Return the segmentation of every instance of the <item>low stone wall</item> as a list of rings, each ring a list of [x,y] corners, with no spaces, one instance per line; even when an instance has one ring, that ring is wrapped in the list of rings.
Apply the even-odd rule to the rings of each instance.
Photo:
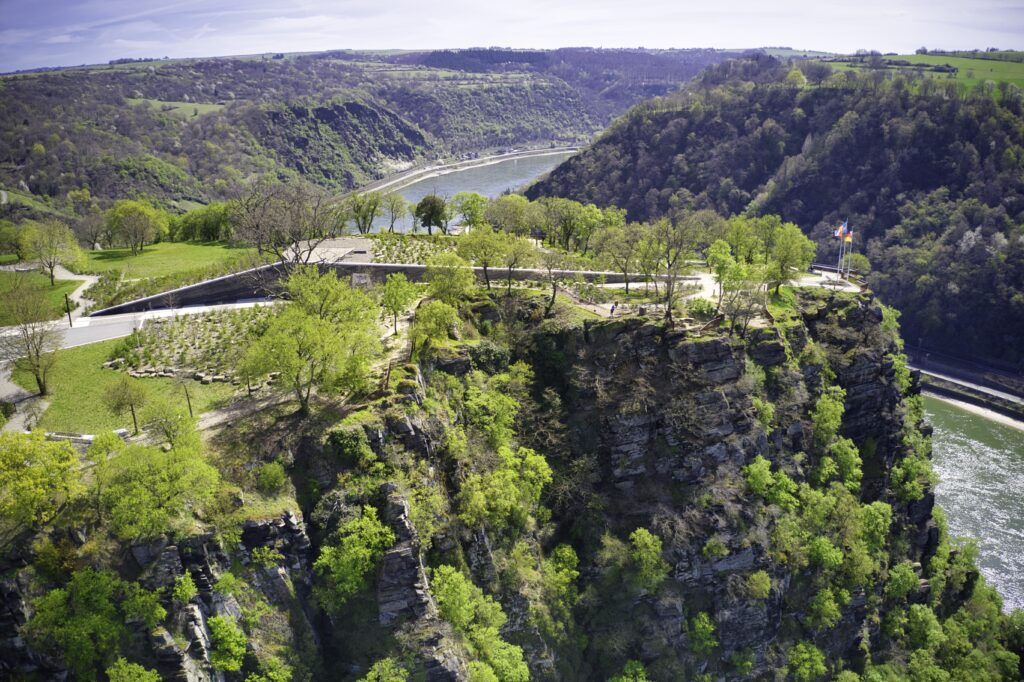
[[[269,297],[278,293],[280,289],[279,281],[288,269],[282,263],[276,263],[216,278],[114,306],[90,313],[94,317],[205,305],[215,305]],[[321,270],[334,269],[340,277],[350,277],[353,284],[382,283],[389,274],[402,272],[412,281],[423,281],[427,267],[419,264],[390,264],[352,261],[320,264]],[[603,276],[607,283],[622,283],[624,279],[621,273],[592,271],[560,271],[555,271],[556,277],[570,279],[579,275],[590,282]],[[542,281],[547,279],[548,271],[537,269],[514,269],[511,277],[518,281],[529,280]],[[489,268],[492,281],[507,278],[507,270],[500,268]],[[483,268],[473,268],[478,280],[483,280]]]

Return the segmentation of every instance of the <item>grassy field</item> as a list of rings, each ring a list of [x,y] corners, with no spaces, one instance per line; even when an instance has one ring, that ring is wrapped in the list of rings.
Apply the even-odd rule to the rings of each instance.
[[[145,247],[142,253],[132,257],[130,249],[111,249],[87,252],[87,264],[83,271],[99,274],[123,272],[126,279],[134,279],[164,276],[223,264],[255,251],[250,248],[237,248],[229,247],[222,242],[165,242]]]
[[[27,280],[36,285],[45,287],[52,313],[51,317],[55,319],[65,314],[65,306],[64,293],[71,294],[82,282],[78,280],[56,280],[55,285],[51,287],[48,276],[37,272],[25,273],[20,273],[1,271],[0,276],[0,292],[5,292],[18,280]],[[9,303],[6,296],[0,296],[0,326],[6,326],[14,323],[10,316]]]
[[[101,367],[120,340],[111,340],[59,351],[58,362],[51,375],[51,394],[48,399],[50,404],[38,426],[48,431],[61,431],[92,434],[118,428],[131,428],[131,416],[127,414],[120,416],[111,413],[104,404],[104,393],[107,387],[120,377],[119,372]],[[196,417],[231,396],[234,390],[230,384],[216,383],[205,385],[189,380],[187,385]],[[150,401],[163,397],[184,403],[185,399],[182,389],[170,378],[149,378],[137,380],[146,388]],[[30,373],[18,370],[13,375],[13,380],[28,390],[36,391],[37,387]]]
[[[213,104],[178,101],[166,101],[147,99],[127,98],[126,101],[132,106],[145,105],[166,112],[181,118],[186,119],[222,110],[226,106],[222,104]]]
[[[0,265],[10,264],[15,263],[19,260],[17,254],[0,254]]]
[[[936,55],[915,55],[887,56],[883,59],[909,62],[912,66],[889,66],[888,70],[893,71],[908,70],[915,71],[915,64],[923,67],[948,65],[956,68],[955,80],[970,88],[986,81],[1013,83],[1019,87],[1024,87],[1024,63],[1019,62]],[[867,71],[867,62],[840,62],[826,61],[836,71],[847,70]],[[921,76],[930,78],[949,79],[950,74],[931,71],[920,71]]]

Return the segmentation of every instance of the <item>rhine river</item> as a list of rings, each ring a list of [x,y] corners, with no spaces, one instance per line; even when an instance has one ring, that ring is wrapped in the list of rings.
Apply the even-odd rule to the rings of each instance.
[[[937,502],[947,514],[951,536],[974,537],[978,541],[980,569],[987,581],[998,589],[1005,601],[1005,608],[1024,607],[1024,431],[966,411],[955,405],[925,396],[925,407],[928,420],[934,427],[933,446],[935,469],[940,479],[936,492]],[[507,160],[421,179],[398,191],[408,200],[416,203],[431,192],[450,198],[460,191],[473,191],[491,197],[522,186],[548,172],[572,153],[565,153]],[[400,229],[407,230],[410,223],[407,218]]]
[[[420,179],[398,190],[399,194],[413,204],[431,193],[450,199],[459,192],[466,191],[476,192],[488,197],[496,197],[507,191],[514,190],[545,174],[573,154],[573,152],[561,152],[509,159],[459,170],[442,171],[437,175]],[[401,222],[396,224],[396,231],[406,232],[411,226],[411,220],[408,216]],[[376,228],[386,230],[388,223],[384,218],[378,218],[374,223]]]

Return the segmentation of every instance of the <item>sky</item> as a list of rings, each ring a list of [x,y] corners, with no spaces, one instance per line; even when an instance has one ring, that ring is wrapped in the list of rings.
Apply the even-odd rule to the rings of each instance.
[[[907,53],[921,47],[952,49],[1024,48],[1024,0],[728,0],[514,0],[504,3],[467,0],[213,0],[88,0],[80,2],[53,0],[0,0],[0,72],[41,67],[102,63],[124,57],[194,57],[339,49],[418,49],[496,46],[523,48],[550,48],[567,46],[677,48],[701,47],[736,48],[780,46],[845,53],[863,49]]]

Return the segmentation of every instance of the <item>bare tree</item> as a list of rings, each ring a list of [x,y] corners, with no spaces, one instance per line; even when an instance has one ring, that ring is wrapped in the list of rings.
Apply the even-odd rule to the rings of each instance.
[[[299,182],[285,184],[262,179],[254,183],[245,194],[232,204],[232,218],[236,234],[240,239],[256,246],[260,254],[268,253],[288,265],[308,264],[323,241],[343,233],[347,215],[344,205],[331,199],[325,192],[307,183]]]
[[[42,287],[28,283],[18,277],[3,293],[14,325],[0,332],[0,358],[30,372],[36,380],[40,395],[47,395],[49,375],[57,361],[56,353],[63,338],[61,326],[50,319],[52,311],[46,294]]]
[[[389,221],[389,232],[394,232],[395,225],[401,218],[405,216],[409,209],[409,203],[403,196],[396,192],[392,192],[384,196],[382,202],[385,214]]]

